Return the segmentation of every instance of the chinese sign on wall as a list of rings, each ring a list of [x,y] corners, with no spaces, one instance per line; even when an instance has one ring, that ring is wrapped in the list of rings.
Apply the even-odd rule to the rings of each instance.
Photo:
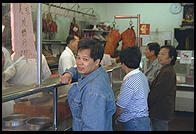
[[[140,24],[140,34],[147,35],[149,35],[150,31],[150,24]]]

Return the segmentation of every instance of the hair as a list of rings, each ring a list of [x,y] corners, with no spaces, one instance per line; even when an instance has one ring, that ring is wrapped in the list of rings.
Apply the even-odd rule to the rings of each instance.
[[[146,45],[148,46],[150,51],[153,51],[154,49],[154,53],[156,57],[157,57],[160,50],[160,46],[157,42],[153,42]]]
[[[169,54],[168,52],[170,58],[172,58],[171,63],[170,61],[170,65],[175,65],[175,64],[177,57],[177,52],[175,47],[170,45],[167,45],[163,46],[159,49],[165,48],[169,50]]]
[[[69,35],[66,40],[66,46],[73,40],[75,39],[74,36],[75,35]]]
[[[134,46],[132,47],[128,47],[121,51],[120,54],[120,62],[125,64],[128,68],[134,68],[134,69],[138,68],[141,60],[141,52],[138,46]]]
[[[100,59],[100,63],[102,59],[104,54],[104,48],[101,44],[101,43],[93,39],[91,39],[93,40],[84,38],[80,40],[78,44],[78,51],[81,50],[86,49],[90,49],[90,57],[95,61],[98,59]]]

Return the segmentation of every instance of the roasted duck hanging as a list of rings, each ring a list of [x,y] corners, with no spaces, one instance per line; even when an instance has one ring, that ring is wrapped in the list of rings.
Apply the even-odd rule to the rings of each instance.
[[[129,28],[126,30],[121,34],[122,44],[122,49],[120,50],[122,50],[128,47],[135,46],[136,46],[136,36],[135,32],[133,28],[133,26],[130,28]]]

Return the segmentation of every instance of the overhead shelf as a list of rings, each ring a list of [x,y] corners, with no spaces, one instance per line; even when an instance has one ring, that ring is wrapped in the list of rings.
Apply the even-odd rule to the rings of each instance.
[[[108,32],[109,34],[109,31],[103,30],[99,30],[87,29],[82,29],[82,31],[86,31],[91,32],[89,31],[98,32]]]

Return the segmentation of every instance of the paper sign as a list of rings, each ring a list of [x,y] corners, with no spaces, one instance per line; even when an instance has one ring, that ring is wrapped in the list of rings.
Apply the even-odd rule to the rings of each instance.
[[[147,35],[149,35],[150,31],[150,24],[140,24],[140,34]]]
[[[191,64],[192,51],[181,51],[180,54],[180,64]]]

